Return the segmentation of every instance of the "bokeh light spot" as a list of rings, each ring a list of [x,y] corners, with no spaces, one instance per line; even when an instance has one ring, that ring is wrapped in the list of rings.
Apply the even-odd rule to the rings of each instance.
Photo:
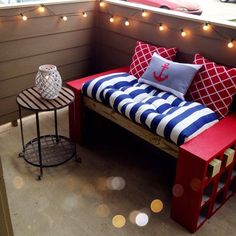
[[[184,189],[182,185],[180,184],[175,184],[172,189],[172,194],[176,197],[181,197],[183,195],[184,191]]]
[[[124,227],[125,223],[126,225],[126,220],[124,216],[122,215],[117,215],[113,217],[112,222],[113,226],[117,228],[121,228]]]
[[[149,220],[149,218],[147,214],[145,213],[140,212],[140,213],[137,214],[135,221],[138,226],[142,227],[146,225],[147,225],[147,224]]]
[[[22,177],[18,176],[14,178],[13,183],[15,188],[17,189],[21,189],[24,185],[24,181]]]
[[[105,204],[101,204],[97,207],[96,211],[96,215],[102,218],[108,217],[110,213],[109,207]]]
[[[112,190],[120,190],[124,189],[126,183],[125,182],[124,178],[120,177],[109,177],[107,180],[107,187]]]
[[[152,201],[150,206],[151,210],[155,213],[158,213],[162,211],[163,207],[163,202],[161,200],[157,199],[156,199]]]
[[[133,211],[129,214],[129,219],[131,223],[136,224],[136,218],[139,213],[140,212],[135,210]]]
[[[191,180],[190,185],[191,189],[197,192],[201,189],[201,180],[197,178],[195,178]]]

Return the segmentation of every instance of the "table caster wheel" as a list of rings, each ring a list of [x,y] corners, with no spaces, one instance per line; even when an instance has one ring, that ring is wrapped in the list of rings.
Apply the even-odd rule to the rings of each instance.
[[[24,157],[24,153],[22,152],[21,151],[18,155],[18,158],[20,158]]]
[[[36,178],[37,181],[41,181],[42,177],[41,175],[38,175]]]
[[[82,163],[82,159],[80,157],[76,157],[76,162],[81,163]]]

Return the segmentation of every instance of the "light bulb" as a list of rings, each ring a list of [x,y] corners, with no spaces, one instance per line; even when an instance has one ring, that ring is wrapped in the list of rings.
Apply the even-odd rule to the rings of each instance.
[[[182,37],[186,37],[187,33],[182,29],[181,30],[181,35]]]
[[[68,20],[67,16],[61,16],[61,18],[63,21],[67,21]]]
[[[160,23],[159,28],[160,31],[163,31],[164,29],[164,27],[162,23]]]
[[[142,17],[146,17],[147,16],[147,12],[144,10],[142,10]]]
[[[20,16],[21,15],[23,21],[27,21],[28,18],[25,14],[24,16],[21,12]]]
[[[233,48],[234,46],[233,40],[232,40],[227,44],[228,48]]]
[[[85,12],[82,13],[83,17],[87,18],[85,17],[87,17],[87,13]]]
[[[109,20],[112,24],[114,21],[114,17],[112,15]]]
[[[100,0],[100,4],[99,2],[100,7],[104,7],[105,5],[105,3],[101,0]]]
[[[45,12],[45,6],[44,5],[40,5],[38,9],[38,11],[42,13]]]
[[[210,24],[209,23],[205,23],[203,27],[204,32],[205,31],[208,31],[210,27]]]
[[[130,24],[127,18],[125,21],[125,26],[129,26]]]

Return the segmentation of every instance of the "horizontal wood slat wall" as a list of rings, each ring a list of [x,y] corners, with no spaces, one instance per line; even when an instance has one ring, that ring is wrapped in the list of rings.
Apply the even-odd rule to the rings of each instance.
[[[29,18],[26,22],[21,20],[19,16],[3,18],[1,18],[0,31],[0,125],[18,118],[18,108],[16,102],[16,95],[24,89],[34,85],[34,80],[39,66],[43,64],[53,64],[57,66],[64,82],[75,78],[80,75],[81,76],[87,75],[91,70],[93,63],[93,56],[95,48],[95,36],[94,38],[96,23],[96,4],[95,0],[89,0],[75,3],[68,3],[47,5],[57,16],[53,15],[46,9],[45,13],[39,13],[38,10],[26,13]],[[16,15],[35,8],[34,6],[15,9],[1,9],[0,15]],[[60,19],[60,15],[68,15],[68,21],[65,22]],[[87,13],[87,17],[82,17],[83,10]],[[69,13],[80,14],[75,16],[69,16]]]
[[[27,15],[30,19],[24,22],[18,16],[1,19],[0,30],[0,124],[10,121],[17,118],[17,107],[15,101],[16,95],[23,89],[33,85],[35,76],[39,65],[49,63],[57,65],[64,81],[70,80],[80,75],[81,76],[92,73],[95,65],[97,71],[99,71],[129,64],[133,53],[136,41],[141,40],[154,44],[169,47],[176,46],[182,52],[178,54],[178,60],[191,62],[195,53],[198,52],[211,59],[223,64],[228,65],[236,66],[236,47],[229,49],[226,46],[226,42],[213,31],[205,33],[202,29],[203,22],[199,22],[195,20],[186,19],[175,16],[169,16],[162,13],[153,12],[146,19],[141,16],[141,9],[133,8],[126,6],[122,6],[117,3],[107,3],[105,8],[99,8],[97,11],[97,2],[94,0],[88,0],[75,3],[49,4],[49,8],[58,15],[63,15],[69,13],[80,13],[80,16],[68,16],[68,21],[64,22],[57,16],[52,15],[47,11],[42,14],[36,11],[29,12]],[[36,7],[31,6],[17,9],[1,9],[1,15],[7,15],[18,14]],[[221,26],[217,26],[216,29],[230,38],[236,38],[236,29],[228,28]],[[164,23],[172,29],[160,33],[157,26],[160,22]],[[179,32],[181,28],[191,29],[191,31],[187,38],[182,38]],[[130,19],[130,26],[125,28],[124,24],[125,17]],[[115,16],[115,21],[112,25],[108,20],[111,15]],[[89,16],[85,19],[81,14],[84,10]]]
[[[163,13],[151,12],[148,17],[144,18],[141,15],[143,9],[136,9],[112,3],[107,3],[105,8],[100,7],[98,13],[98,26],[99,36],[97,39],[97,48],[103,48],[103,50],[98,50],[97,61],[98,70],[109,69],[120,65],[124,65],[130,60],[137,40],[145,41],[157,45],[171,47],[176,46],[181,53],[178,56],[181,61],[187,61],[192,63],[193,55],[198,52],[207,57],[219,63],[232,66],[236,66],[236,62],[235,58],[236,52],[236,48],[231,49],[227,48],[227,40],[222,39],[214,30],[207,32],[203,31],[202,28],[204,22],[199,22],[196,20],[186,19],[175,16],[171,16],[163,15]],[[226,28],[222,26],[215,26],[216,30],[227,36],[229,40],[236,37],[236,30],[231,28]],[[180,28],[188,29],[190,30],[188,36],[184,38],[180,36]],[[169,26],[169,29],[161,33],[158,28],[160,22]],[[124,22],[127,17],[130,23],[129,27],[124,26]],[[111,15],[113,15],[115,20],[112,24],[108,21]],[[113,54],[115,59],[111,59]]]

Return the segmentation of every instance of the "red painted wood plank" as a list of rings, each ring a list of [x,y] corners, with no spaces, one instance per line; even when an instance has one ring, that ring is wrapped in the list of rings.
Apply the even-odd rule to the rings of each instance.
[[[193,154],[206,161],[213,157],[211,156],[216,156],[220,151],[224,150],[236,140],[236,112],[231,114],[224,118],[219,122],[205,131],[181,146],[180,148],[185,150]]]

